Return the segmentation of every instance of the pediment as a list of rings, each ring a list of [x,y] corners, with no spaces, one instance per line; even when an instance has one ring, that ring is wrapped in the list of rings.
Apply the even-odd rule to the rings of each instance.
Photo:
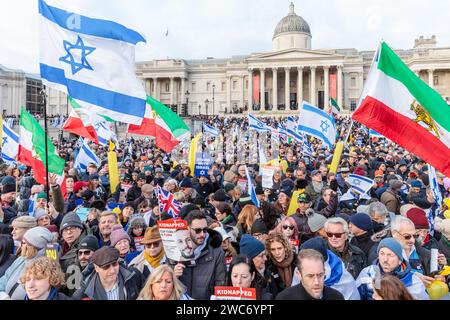
[[[293,59],[298,60],[325,59],[342,58],[343,56],[336,54],[332,52],[324,51],[305,50],[297,49],[291,49],[287,50],[265,53],[257,54],[247,60],[254,61],[262,61],[285,60],[289,60]]]

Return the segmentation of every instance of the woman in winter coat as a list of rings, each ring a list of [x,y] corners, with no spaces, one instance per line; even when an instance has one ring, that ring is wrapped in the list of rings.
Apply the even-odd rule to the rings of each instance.
[[[296,258],[288,239],[283,235],[276,233],[271,233],[265,243],[268,254],[268,268],[270,275],[270,291],[274,297],[280,292],[287,288],[291,287],[294,272],[296,265]]]
[[[47,229],[43,227],[35,227],[28,230],[23,236],[21,250],[21,254],[6,271],[4,275],[0,279],[0,299],[24,300],[26,293],[24,288],[19,281],[26,267],[36,258],[45,255],[46,246],[51,243],[53,237],[51,232]]]

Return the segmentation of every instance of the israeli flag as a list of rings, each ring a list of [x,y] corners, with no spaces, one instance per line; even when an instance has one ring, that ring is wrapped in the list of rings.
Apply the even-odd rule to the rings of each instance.
[[[347,179],[347,181],[351,186],[352,188],[362,194],[364,194],[368,192],[373,185],[374,183],[375,182],[371,179],[367,178],[367,177],[354,174],[350,174]]]
[[[247,182],[248,182],[247,190],[249,191],[252,201],[258,209],[260,206],[260,204],[256,194],[256,192],[249,174],[247,166],[245,166]]]
[[[291,137],[299,142],[303,142],[304,137],[301,133],[297,131],[297,121],[291,116],[290,115],[287,119],[285,124],[286,130],[290,137]]]
[[[250,114],[248,114],[249,129],[252,129],[258,132],[269,132],[275,130],[263,122],[252,115]]]
[[[104,119],[100,117],[96,117],[94,122],[93,124],[98,136],[98,138],[99,144],[103,145],[107,145],[109,140],[115,141],[117,138],[115,132],[111,129],[111,124]]]
[[[146,103],[146,94],[142,84],[135,74],[135,45],[139,42],[147,42],[139,33],[113,21],[90,18],[49,5],[43,0],[38,0],[40,19],[40,74],[44,84],[69,95],[78,102],[82,102],[90,108],[95,113],[107,116],[116,121],[140,125],[144,116]]]
[[[204,133],[208,133],[215,137],[218,137],[219,135],[219,130],[216,128],[209,125],[205,123],[203,125],[203,129]]]
[[[440,191],[438,182],[435,169],[433,166],[429,165],[429,184],[431,189],[433,193],[434,199],[437,205],[436,211],[438,211],[442,204],[443,200],[442,195]],[[428,210],[427,217],[428,222],[429,220],[430,228],[430,232],[433,236],[434,232],[434,224],[435,216],[440,212],[432,212],[432,210]]]
[[[77,170],[82,172],[86,170],[88,165],[91,163],[95,164],[98,168],[101,164],[101,161],[89,147],[88,142],[85,138],[81,147],[81,148],[77,150],[77,152],[75,156],[74,166]]]
[[[299,132],[304,132],[305,134],[313,136],[323,141],[329,148],[331,150],[335,142],[336,136],[336,128],[334,118],[322,110],[305,102],[303,102],[300,119],[299,119],[297,128]]]
[[[268,161],[264,153],[264,151],[261,145],[259,147],[259,162],[261,166],[268,163]]]
[[[3,161],[9,165],[15,165],[19,147],[19,135],[16,133],[3,121],[2,127],[3,129],[2,144],[1,157]]]

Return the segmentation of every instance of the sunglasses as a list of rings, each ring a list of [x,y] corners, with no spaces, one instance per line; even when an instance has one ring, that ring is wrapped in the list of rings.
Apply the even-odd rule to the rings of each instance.
[[[160,241],[155,242],[151,243],[145,245],[146,248],[154,248],[152,247],[157,248],[160,246]]]
[[[290,230],[294,230],[294,226],[290,225],[292,226],[285,225],[284,224],[282,228],[285,230],[290,229]]]
[[[80,249],[78,252],[78,256],[89,255],[93,252],[90,250],[86,250],[82,251]]]
[[[101,266],[100,268],[106,271],[107,270],[109,270],[111,266],[113,267],[117,267],[119,263],[120,262],[116,261],[112,263],[104,266]]]
[[[193,228],[192,230],[197,234],[203,233],[207,233],[208,229],[209,228]]]
[[[412,235],[410,234],[404,234],[406,235],[400,234],[405,240],[410,240],[413,236],[415,240],[416,239],[420,236],[417,234]]]
[[[346,234],[344,233],[334,233],[328,232],[326,233],[328,238],[330,238],[334,237],[338,239],[342,237],[342,235]]]

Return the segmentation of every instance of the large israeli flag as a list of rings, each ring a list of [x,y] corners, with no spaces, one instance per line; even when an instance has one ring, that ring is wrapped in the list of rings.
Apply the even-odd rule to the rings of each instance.
[[[257,197],[256,192],[251,179],[247,166],[245,166],[246,174],[247,181],[248,185],[247,189],[250,194],[251,198],[252,201],[257,208],[261,207],[260,206],[260,203]]]
[[[3,161],[9,165],[15,165],[19,147],[19,135],[16,133],[3,121],[2,128],[3,128],[2,143],[1,157]]]
[[[117,121],[140,125],[144,116],[146,103],[146,94],[142,84],[135,74],[135,44],[146,41],[140,34],[113,21],[95,19],[70,12],[48,5],[44,0],[38,0],[40,17],[40,73],[45,85],[69,94],[74,99],[81,104],[89,108],[95,113],[107,116]]]
[[[208,133],[215,137],[218,137],[219,135],[219,130],[216,128],[209,125],[205,123],[203,125],[203,129],[204,133]]]
[[[331,149],[332,149],[334,143],[336,138],[336,128],[334,118],[322,110],[308,103],[304,102],[300,111],[301,115],[299,119],[297,128],[299,132],[304,132],[305,134],[313,136],[321,140]]]
[[[268,132],[273,131],[275,130],[254,116],[250,114],[248,114],[249,129],[252,129],[257,131],[258,132]]]
[[[79,171],[85,171],[90,163],[94,163],[98,168],[101,164],[101,161],[89,147],[88,142],[88,140],[84,139],[83,138],[83,143],[79,150],[77,150],[77,152],[75,156],[74,167]]]

